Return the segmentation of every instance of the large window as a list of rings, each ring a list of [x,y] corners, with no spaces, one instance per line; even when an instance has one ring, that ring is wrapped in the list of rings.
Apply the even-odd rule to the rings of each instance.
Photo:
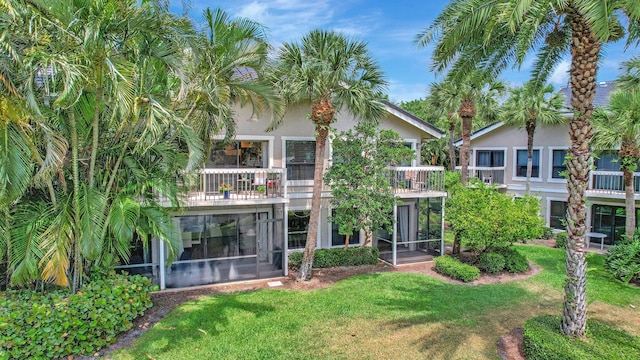
[[[230,142],[216,141],[213,145],[211,153],[206,165],[209,168],[264,168],[266,167],[268,141],[236,141]]]
[[[564,178],[563,173],[566,169],[565,160],[566,154],[566,150],[562,149],[557,150],[552,150],[552,170],[551,174],[553,179],[560,179]]]
[[[346,237],[347,236],[339,234],[339,226],[335,223],[331,223],[331,246],[344,246]],[[350,235],[349,244],[354,245],[360,244],[360,231],[355,231]],[[332,216],[335,216],[335,210],[332,210]]]
[[[618,153],[615,151],[607,151],[598,154],[595,158],[595,166],[596,170],[605,171],[620,171],[620,165],[618,161]]]
[[[314,180],[315,153],[315,141],[298,141],[286,140],[286,157],[287,179],[290,180]]]
[[[483,167],[504,167],[504,150],[477,150],[476,153],[476,166]]]
[[[549,217],[550,215],[549,222],[549,227],[556,229],[565,229],[566,225],[565,219],[566,219],[567,201],[555,201],[551,200],[550,202]]]
[[[288,211],[288,249],[301,249],[305,247],[306,243],[307,236],[310,216],[310,211],[306,210],[302,211]]]
[[[516,150],[516,177],[527,177],[527,160],[528,156],[527,154],[527,150]],[[532,169],[531,178],[540,178],[540,150],[534,149],[532,156]]]

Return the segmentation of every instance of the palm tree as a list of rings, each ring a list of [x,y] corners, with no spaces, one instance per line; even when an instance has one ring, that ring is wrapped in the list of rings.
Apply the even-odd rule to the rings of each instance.
[[[566,256],[567,281],[565,285],[565,298],[563,311],[562,330],[566,335],[584,337],[586,325],[586,263],[584,254],[586,219],[585,190],[589,176],[591,124],[599,58],[602,44],[620,39],[628,34],[627,42],[628,46],[640,36],[640,15],[638,2],[621,0],[604,1],[598,0],[531,1],[501,0],[487,2],[480,0],[457,0],[449,3],[431,26],[419,34],[416,39],[422,46],[437,41],[433,57],[433,68],[437,71],[449,70],[449,77],[460,79],[470,72],[478,69],[495,75],[510,65],[520,66],[531,49],[538,52],[532,75],[535,82],[544,84],[555,67],[568,51],[571,57],[570,77],[571,93],[571,104],[574,115],[569,124],[571,143],[567,162],[568,178],[567,185],[569,193],[567,214],[568,222],[568,242]]]
[[[465,184],[468,180],[469,173],[468,169],[470,160],[470,139],[474,118],[481,111],[484,118],[494,118],[497,114],[497,96],[502,94],[505,89],[505,85],[502,81],[488,78],[483,74],[479,72],[472,72],[462,81],[449,81],[436,85],[430,92],[436,96],[431,98],[434,102],[432,106],[440,105],[445,107],[449,121],[449,127],[450,135],[455,127],[452,123],[455,119],[454,111],[461,118],[462,122],[462,145],[460,150],[461,180]]]
[[[619,77],[617,81],[618,83],[618,87],[623,90],[640,89],[640,57],[637,56],[624,63],[623,62],[624,74]]]
[[[456,136],[456,130],[459,119],[457,112],[459,106],[458,99],[455,95],[457,91],[452,86],[452,84],[447,82],[431,83],[430,90],[430,94],[427,101],[431,110],[441,116],[445,116],[447,120],[447,126],[449,133],[449,138],[447,143],[449,156],[449,171],[455,171],[456,163],[456,156],[454,143]]]
[[[315,127],[315,137],[316,143],[313,193],[308,232],[303,259],[297,279],[301,281],[311,280],[314,254],[316,246],[320,211],[325,147],[331,124],[335,119],[336,112],[345,109],[358,118],[366,120],[379,120],[383,113],[383,106],[377,101],[386,83],[383,79],[383,74],[371,56],[364,42],[350,40],[343,35],[332,31],[314,30],[304,36],[300,43],[284,43],[278,52],[276,65],[273,75],[276,85],[287,104],[311,104],[310,119]]]
[[[212,10],[208,8],[204,11],[205,31],[197,35],[191,43],[192,60],[189,66],[187,83],[184,90],[185,96],[180,102],[179,108],[186,122],[191,124],[209,149],[212,136],[224,131],[227,139],[234,138],[236,127],[236,118],[232,106],[251,104],[253,112],[252,116],[268,110],[272,121],[281,118],[284,111],[281,100],[273,87],[264,79],[263,70],[267,64],[267,58],[270,48],[264,27],[258,23],[244,18],[233,18],[221,9]]]
[[[532,82],[528,82],[524,86],[511,90],[511,95],[502,107],[502,116],[507,124],[514,125],[525,128],[527,133],[527,161],[526,184],[526,192],[528,195],[530,188],[530,180],[532,175],[533,157],[533,145],[536,128],[539,124],[546,125],[552,125],[564,123],[564,118],[559,111],[564,108],[564,96],[559,93],[554,93],[554,88],[550,85],[540,87]]]
[[[596,109],[593,116],[594,128],[594,140],[592,146],[597,150],[619,149],[618,154],[620,167],[623,173],[625,192],[626,215],[625,232],[627,239],[634,239],[634,235],[636,223],[634,192],[634,173],[637,169],[640,156],[640,91],[636,90],[626,91],[618,91],[611,95],[608,109],[600,108]]]

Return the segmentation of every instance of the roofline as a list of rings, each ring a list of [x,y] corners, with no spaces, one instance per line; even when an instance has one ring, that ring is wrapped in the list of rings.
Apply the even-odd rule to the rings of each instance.
[[[444,132],[435,126],[428,122],[416,116],[394,104],[390,102],[385,100],[381,100],[381,102],[385,108],[386,111],[410,124],[431,135],[438,139],[442,138],[446,136]]]
[[[471,135],[470,140],[473,140],[488,133],[497,129],[501,127],[506,124],[503,122],[499,122],[484,127],[478,130]],[[455,146],[461,146],[462,142],[462,139],[460,139],[455,142],[454,143]]]

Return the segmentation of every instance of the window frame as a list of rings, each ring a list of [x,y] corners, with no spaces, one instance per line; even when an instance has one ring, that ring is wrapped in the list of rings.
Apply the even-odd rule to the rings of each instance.
[[[311,141],[315,142],[317,140],[313,137],[295,136],[281,136],[282,156],[282,166],[286,174],[288,173],[287,162],[287,153],[286,149],[287,141]],[[287,177],[287,186],[313,186],[314,182],[314,179],[308,180],[292,180]]]
[[[555,230],[562,231],[566,230],[566,228],[555,228],[551,226],[551,202],[562,202],[567,204],[568,207],[567,198],[548,197],[546,200],[546,205],[547,203],[545,214],[546,226],[551,228]],[[566,210],[564,216],[566,222]]]
[[[566,183],[566,177],[558,177],[560,178],[553,177],[554,173],[553,156],[555,151],[561,151],[559,150],[565,151],[565,157],[570,147],[562,146],[550,146],[549,148],[548,146],[549,152],[548,158],[549,162],[547,169],[548,171],[547,182]],[[566,171],[566,164],[565,169]]]
[[[491,168],[506,168],[507,160],[507,152],[508,148],[506,147],[475,147],[471,150],[473,150],[472,159],[473,161],[469,163],[474,165],[473,166],[469,166],[474,168],[481,167],[486,167],[484,166],[475,165],[476,163],[477,165],[478,152],[481,151],[502,151],[504,159],[503,164],[504,162],[503,166],[495,166]]]
[[[517,156],[518,152],[524,150],[526,153],[527,147],[513,147],[513,159],[512,164],[513,168],[512,175],[512,179],[515,181],[526,181],[526,176],[517,176],[517,169],[518,165],[517,160],[518,160]],[[542,182],[542,173],[543,167],[542,163],[543,155],[543,147],[539,146],[534,146],[533,151],[539,151],[539,155],[538,157],[539,161],[538,168],[538,176],[535,177],[533,176],[529,179],[533,182]]]
[[[273,168],[274,144],[275,136],[254,135],[238,135],[232,140],[239,143],[243,141],[256,142],[267,142],[267,151],[266,158],[263,154],[263,166],[266,159],[266,167],[262,167],[265,169],[269,169]],[[224,140],[224,135],[215,135],[210,138],[215,141],[219,141]],[[211,155],[212,154],[208,154],[207,161]],[[205,163],[204,167],[207,168]]]

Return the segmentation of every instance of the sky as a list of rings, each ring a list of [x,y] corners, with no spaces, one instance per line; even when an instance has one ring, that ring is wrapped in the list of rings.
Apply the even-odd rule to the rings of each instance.
[[[296,42],[309,31],[318,28],[342,32],[354,38],[367,42],[369,50],[386,75],[389,99],[394,102],[407,101],[427,97],[430,84],[443,78],[443,74],[435,74],[430,69],[430,61],[433,45],[421,48],[412,43],[417,33],[428,27],[444,7],[448,1],[434,0],[430,1],[408,0],[381,1],[375,0],[232,0],[222,1],[186,0],[189,5],[188,15],[197,23],[202,21],[202,14],[205,7],[221,8],[233,16],[247,17],[266,26],[270,42],[276,48],[284,42]],[[614,81],[620,73],[620,63],[640,54],[640,48],[630,47],[625,53],[623,41],[605,47],[598,74],[598,81]],[[526,59],[520,69],[507,69],[501,78],[513,86],[521,85],[529,78],[533,57]],[[568,57],[558,65],[549,80],[557,88],[567,85],[569,64]],[[171,0],[171,11],[178,14],[184,14],[183,0]]]

